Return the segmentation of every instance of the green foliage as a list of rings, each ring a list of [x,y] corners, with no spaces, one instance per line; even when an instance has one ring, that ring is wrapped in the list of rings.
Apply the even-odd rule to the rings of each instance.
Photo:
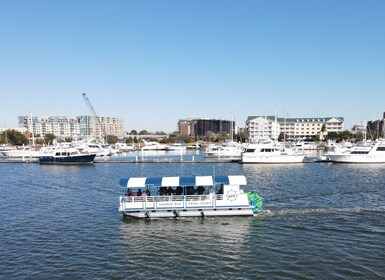
[[[278,138],[278,141],[283,141],[289,139],[289,138],[288,134],[286,134],[283,132],[281,132]]]
[[[28,144],[28,140],[26,136],[22,133],[16,130],[10,129],[5,131],[0,134],[0,142],[3,144],[7,144],[19,146]]]
[[[143,130],[139,132],[139,135],[148,135],[149,134],[147,130]]]
[[[321,128],[321,132],[323,133],[326,132],[326,124],[324,123]]]
[[[118,141],[118,137],[114,135],[107,135],[107,143],[110,144],[116,144]]]
[[[134,142],[134,139],[130,136],[131,137],[126,137],[125,136],[124,141],[126,144],[130,144]]]
[[[54,134],[46,134],[44,137],[44,139],[45,143],[50,144],[52,144],[53,140],[57,138],[55,136]]]
[[[350,140],[354,138],[354,135],[350,132],[346,130],[342,132],[329,132],[326,137],[325,140],[336,140],[337,142],[342,141]],[[358,138],[358,133],[357,136]]]

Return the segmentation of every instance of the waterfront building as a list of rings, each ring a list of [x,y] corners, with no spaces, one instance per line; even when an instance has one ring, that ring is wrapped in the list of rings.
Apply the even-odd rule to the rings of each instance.
[[[187,119],[180,119],[178,122],[178,133],[182,135],[188,135],[191,137],[195,137],[195,131],[196,123],[196,119],[189,118]]]
[[[278,138],[276,134],[284,133],[290,138],[294,139],[299,138],[310,138],[319,135],[323,136],[329,132],[342,132],[344,129],[344,118],[340,117],[325,117],[303,118],[278,118],[275,116],[249,116],[246,122],[246,128],[248,132],[250,140],[257,140],[267,136],[273,139]],[[325,128],[325,134],[321,135],[323,125]]]
[[[352,131],[354,134],[359,133],[364,133],[362,134],[366,133],[366,125],[362,123],[358,124],[357,124],[352,127]]]
[[[384,125],[385,121],[385,112],[383,113],[383,117],[384,118],[373,121],[368,121],[366,127],[367,137],[371,139],[385,138],[385,129]]]
[[[272,139],[277,140],[279,136],[280,132],[280,125],[276,118],[271,116],[256,116],[254,117],[249,117],[246,121],[246,125],[248,133],[249,141],[252,142],[256,142],[260,140],[268,139]]]
[[[18,127],[32,132],[36,135],[43,137],[47,134],[52,134],[58,137],[74,137],[81,136],[88,137],[90,136],[98,138],[104,137],[106,135],[114,135],[121,137],[125,135],[123,119],[112,117],[99,117],[89,116],[84,115],[75,117],[65,116],[18,116]]]
[[[234,121],[224,120],[220,119],[198,118],[188,118],[186,119],[180,119],[178,122],[178,130],[179,134],[188,135],[192,137],[201,136],[215,135],[226,134],[231,137],[235,130],[235,125]]]

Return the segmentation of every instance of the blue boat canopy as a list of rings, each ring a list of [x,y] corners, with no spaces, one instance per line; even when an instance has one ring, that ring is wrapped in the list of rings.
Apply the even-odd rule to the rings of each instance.
[[[148,186],[168,187],[185,186],[212,186],[217,184],[232,185],[247,185],[246,177],[242,175],[234,175],[232,176],[186,176],[164,177],[139,177],[121,178],[119,182],[120,186],[128,188],[142,188]]]

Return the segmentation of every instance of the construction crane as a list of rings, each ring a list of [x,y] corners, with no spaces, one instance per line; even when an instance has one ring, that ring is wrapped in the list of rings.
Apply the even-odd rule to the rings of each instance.
[[[86,103],[94,117],[100,125],[100,133],[102,133],[104,134],[102,138],[102,136],[99,137],[102,139],[107,137],[106,133],[105,128],[96,112],[93,107],[89,99],[86,95],[85,93],[82,93],[84,99]],[[107,142],[107,139],[104,140]]]

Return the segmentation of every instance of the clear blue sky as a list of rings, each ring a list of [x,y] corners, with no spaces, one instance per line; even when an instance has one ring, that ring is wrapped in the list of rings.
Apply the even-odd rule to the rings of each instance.
[[[70,0],[2,0],[0,13],[0,127],[16,127],[18,115],[75,115],[91,114],[82,97],[85,91],[98,115],[124,118],[126,129],[173,132],[176,128],[178,119],[196,117],[231,119],[233,115],[237,125],[243,127],[248,115],[273,115],[293,117],[323,117],[340,116],[345,118],[345,128],[350,128],[353,124],[381,118],[385,108],[385,1],[341,0],[293,1],[187,0],[122,1]]]

